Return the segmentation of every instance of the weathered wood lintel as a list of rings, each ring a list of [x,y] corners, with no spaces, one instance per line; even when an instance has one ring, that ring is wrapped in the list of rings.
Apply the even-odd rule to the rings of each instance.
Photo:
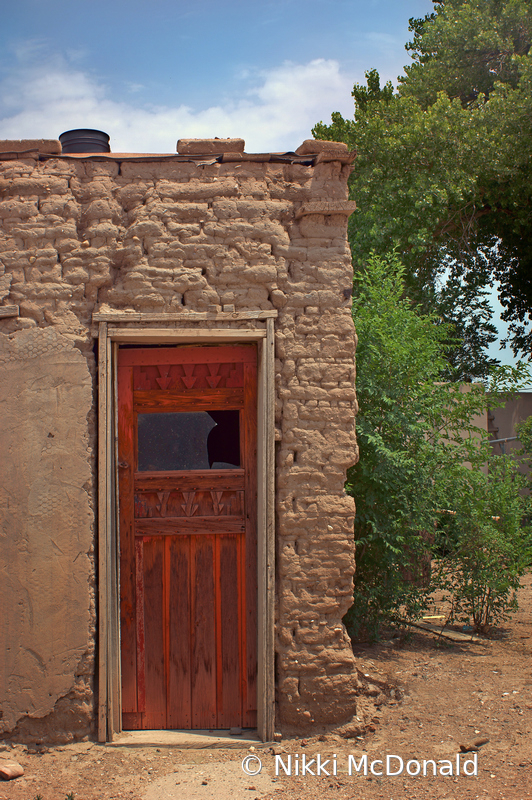
[[[255,319],[264,320],[278,317],[278,310],[252,310],[234,312],[230,311],[220,312],[190,312],[185,311],[177,313],[160,313],[124,311],[94,312],[92,316],[93,322],[125,323],[130,322],[150,323],[154,322],[185,323],[210,320],[215,321],[235,321]]]
[[[266,329],[218,329],[208,330],[196,328],[128,328],[108,327],[107,336],[114,341],[126,341],[130,343],[160,343],[163,336],[167,342],[178,341],[182,343],[192,343],[212,341],[219,343],[226,341],[256,341],[266,338]]]

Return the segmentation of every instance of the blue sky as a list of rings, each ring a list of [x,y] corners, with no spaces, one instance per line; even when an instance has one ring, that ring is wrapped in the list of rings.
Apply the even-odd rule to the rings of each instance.
[[[4,6],[0,28],[0,138],[55,138],[65,130],[89,126],[108,132],[114,152],[174,152],[177,138],[228,136],[245,138],[247,152],[296,150],[318,120],[328,121],[333,110],[351,117],[353,110],[351,92],[354,82],[364,83],[364,71],[376,67],[384,80],[395,81],[411,58],[403,46],[411,37],[408,28],[409,17],[420,17],[434,10],[430,0],[185,0],[19,0]],[[510,363],[510,350],[500,354],[496,343],[490,353]],[[495,298],[495,317],[498,321],[499,308]]]
[[[0,138],[56,137],[64,130],[79,127],[98,127],[110,133],[113,151],[173,152],[178,137],[242,136],[249,152],[294,150],[310,133],[311,126],[320,120],[328,121],[333,110],[352,115],[351,89],[355,82],[364,82],[364,71],[377,66],[384,79],[396,79],[410,59],[403,46],[409,37],[408,19],[432,11],[432,0],[198,0],[90,0],[19,0],[3,13],[0,29]]]

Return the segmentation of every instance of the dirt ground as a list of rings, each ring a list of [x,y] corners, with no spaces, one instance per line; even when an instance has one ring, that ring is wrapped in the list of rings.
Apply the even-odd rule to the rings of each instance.
[[[25,768],[24,777],[0,784],[0,800],[197,800],[256,800],[426,800],[463,800],[475,797],[484,800],[524,800],[532,796],[532,573],[524,579],[519,598],[520,610],[489,638],[458,643],[418,630],[407,641],[395,638],[355,649],[362,671],[395,686],[394,698],[375,715],[374,731],[365,736],[347,740],[331,735],[306,739],[286,739],[273,745],[226,749],[177,749],[170,747],[113,747],[85,742],[35,752],[21,745],[0,747],[0,758],[15,760]],[[458,755],[460,774],[456,775],[457,753],[480,739],[490,740],[477,749],[477,776],[463,773],[474,771],[474,752]],[[303,760],[315,773],[317,756],[330,776],[301,775]],[[242,771],[242,760],[252,755],[249,765],[252,770],[262,761],[262,772],[252,777]],[[399,772],[402,758],[402,774],[386,774],[386,755],[390,756],[388,773]],[[363,775],[365,754],[367,758],[367,775]],[[291,756],[291,775],[285,775]],[[275,775],[276,760],[280,776]]]

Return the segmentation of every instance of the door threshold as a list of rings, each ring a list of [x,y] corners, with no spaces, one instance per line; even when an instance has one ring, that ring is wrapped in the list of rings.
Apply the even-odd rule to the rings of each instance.
[[[242,734],[231,734],[229,730],[209,730],[150,730],[124,731],[114,735],[112,742],[107,742],[106,747],[150,747],[184,749],[238,749],[248,746],[264,745],[255,729],[243,729]]]

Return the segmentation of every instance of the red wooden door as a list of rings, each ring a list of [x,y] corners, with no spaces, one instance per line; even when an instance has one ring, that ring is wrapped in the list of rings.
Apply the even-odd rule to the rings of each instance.
[[[118,364],[118,435],[122,686],[123,729],[200,729],[256,726],[257,620],[256,501],[256,428],[257,388],[256,348],[252,345],[230,346],[187,346],[119,349]]]

